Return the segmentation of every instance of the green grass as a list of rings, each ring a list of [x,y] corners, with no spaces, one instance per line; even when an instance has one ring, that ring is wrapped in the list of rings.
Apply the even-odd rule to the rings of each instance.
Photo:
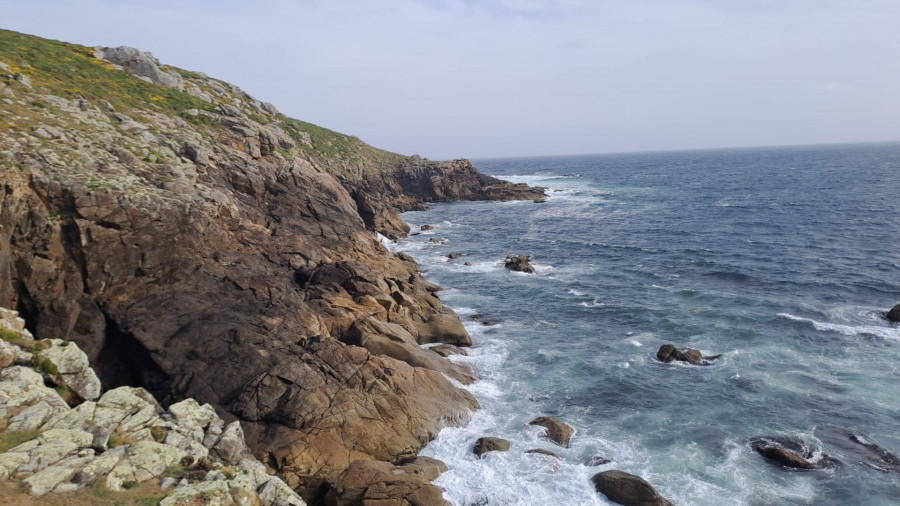
[[[25,344],[25,341],[18,332],[2,327],[0,327],[0,340],[6,341],[21,346]]]
[[[46,39],[7,30],[0,30],[0,60],[8,64],[13,74],[22,74],[30,78],[36,90],[71,99],[82,98],[95,103],[109,102],[116,110],[127,114],[135,110],[153,110],[171,116],[177,116],[192,124],[217,129],[222,128],[216,119],[205,114],[189,115],[186,110],[193,109],[216,113],[220,104],[206,102],[185,92],[146,82],[116,68],[108,62],[93,57],[94,49],[84,46]],[[298,150],[324,168],[338,174],[354,176],[360,171],[364,173],[393,169],[403,162],[405,156],[376,148],[365,143],[357,137],[345,135],[310,123],[290,118],[281,114],[272,115],[243,107],[242,111],[249,118],[261,124],[275,123],[280,125],[294,141]],[[205,78],[201,74],[163,65],[164,70],[176,72],[206,90]],[[36,109],[47,108],[43,102],[35,100],[29,105]],[[304,142],[304,131],[309,137],[310,146]],[[90,182],[93,190],[100,185]],[[231,105],[226,98],[222,103]]]
[[[29,77],[36,88],[45,88],[48,93],[72,99],[78,97],[98,101],[104,100],[109,102],[118,110],[125,112],[137,108],[144,109],[154,104],[159,111],[181,116],[190,121],[192,117],[182,112],[189,108],[211,110],[216,107],[181,91],[146,82],[113,67],[110,63],[94,58],[92,48],[37,37],[6,30],[0,30],[0,59],[9,65],[14,73],[20,73]]]
[[[37,430],[24,430],[20,431],[6,431],[0,432],[0,454],[21,444],[31,440],[38,436],[43,431]]]

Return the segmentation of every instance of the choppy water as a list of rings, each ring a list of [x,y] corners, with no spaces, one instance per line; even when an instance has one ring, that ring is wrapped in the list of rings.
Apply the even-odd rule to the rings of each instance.
[[[842,435],[851,432],[900,455],[900,329],[881,318],[884,311],[900,301],[900,145],[882,144],[475,161],[481,171],[510,180],[549,187],[549,200],[542,205],[530,202],[441,204],[402,216],[415,230],[425,223],[436,227],[393,247],[417,258],[429,280],[446,287],[441,299],[461,315],[475,343],[470,356],[454,358],[472,365],[483,379],[469,388],[484,406],[466,428],[446,430],[422,452],[446,461],[451,469],[437,481],[453,504],[607,504],[592,488],[588,478],[600,470],[619,469],[643,476],[671,501],[681,505],[843,504],[862,505],[900,504],[900,474],[868,467]],[[768,463],[750,449],[746,441],[760,435],[799,437],[844,463],[824,471],[789,471]],[[654,358],[659,345],[669,342],[724,356],[711,367],[664,365]],[[578,429],[569,448],[560,448],[538,437],[541,431],[526,424],[539,415],[552,415]],[[477,460],[470,451],[476,439],[486,434],[512,440],[512,450]],[[504,270],[503,257],[516,253],[531,254],[538,273],[529,275]],[[541,447],[560,454],[562,461],[524,451]],[[584,465],[594,455],[614,462],[598,467]],[[469,317],[477,312],[495,324],[487,326]],[[448,262],[449,252],[467,255]],[[444,245],[425,242],[432,237],[444,240]]]

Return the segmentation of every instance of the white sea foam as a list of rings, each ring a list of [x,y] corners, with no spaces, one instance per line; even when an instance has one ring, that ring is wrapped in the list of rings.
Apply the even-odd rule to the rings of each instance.
[[[586,295],[586,294],[577,290],[573,289],[569,289],[567,293],[573,295],[578,296],[582,296]]]
[[[900,340],[900,328],[895,327],[868,325],[850,325],[821,322],[808,318],[800,317],[785,313],[779,313],[778,316],[796,321],[809,322],[816,330],[834,332],[850,336],[854,336],[859,335],[864,336],[868,335],[891,340]]]
[[[595,297],[592,302],[580,302],[579,305],[583,307],[591,308],[595,308],[604,307],[606,304],[599,301],[599,297]]]

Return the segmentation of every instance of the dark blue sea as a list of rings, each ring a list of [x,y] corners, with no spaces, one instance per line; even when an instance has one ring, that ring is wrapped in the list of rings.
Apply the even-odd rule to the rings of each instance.
[[[417,258],[427,279],[446,288],[438,295],[461,316],[475,343],[468,356],[453,357],[474,367],[482,379],[468,388],[483,406],[466,428],[444,430],[422,453],[444,460],[451,469],[437,481],[453,505],[608,504],[592,487],[589,477],[602,470],[619,469],[645,478],[677,505],[900,505],[900,472],[876,461],[872,445],[900,456],[900,328],[883,319],[884,312],[900,301],[900,143],[557,157],[475,160],[481,171],[504,179],[547,187],[547,202],[433,204],[427,211],[403,214],[415,233],[424,223],[436,227],[392,246]],[[815,471],[788,470],[763,459],[747,443],[758,436],[794,438],[806,445],[817,459],[826,455],[840,463]],[[655,353],[665,342],[723,356],[707,367],[659,363]],[[577,428],[569,448],[560,448],[540,437],[542,429],[526,425],[541,414],[555,417]],[[476,439],[486,435],[509,439],[513,447],[478,460],[470,451]],[[502,262],[508,254],[529,254],[538,272],[532,275],[506,271]],[[525,452],[536,447],[552,450],[560,459]],[[612,460],[608,465],[589,465],[594,456]],[[448,260],[451,251],[466,255]]]

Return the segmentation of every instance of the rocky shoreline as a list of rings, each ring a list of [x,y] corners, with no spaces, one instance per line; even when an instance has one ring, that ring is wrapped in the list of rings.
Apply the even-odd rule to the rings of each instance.
[[[390,254],[374,235],[401,237],[409,231],[397,214],[435,201],[537,199],[544,191],[483,176],[466,160],[440,163],[378,151],[355,139],[291,119],[232,85],[199,74],[164,66],[148,54],[126,48],[94,50],[0,30],[0,107],[9,123],[0,138],[0,163],[5,177],[0,192],[0,305],[17,310],[41,342],[70,341],[83,351],[106,395],[121,387],[144,388],[165,411],[190,398],[209,405],[231,428],[238,421],[250,452],[267,468],[309,501],[338,500],[342,490],[359,490],[360,476],[431,475],[406,463],[445,426],[464,424],[478,406],[473,396],[446,378],[466,383],[476,380],[471,370],[420,346],[431,342],[463,347],[472,344],[457,315],[443,305],[410,256]],[[414,496],[424,485],[403,489]]]

